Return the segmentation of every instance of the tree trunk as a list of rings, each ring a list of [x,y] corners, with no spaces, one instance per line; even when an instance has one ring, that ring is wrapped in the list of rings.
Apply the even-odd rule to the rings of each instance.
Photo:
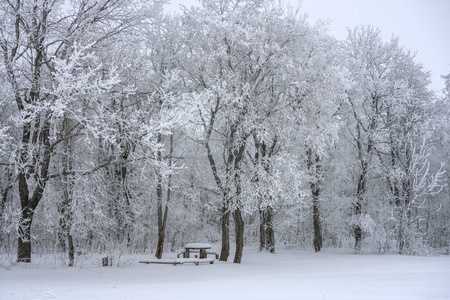
[[[362,229],[360,224],[359,223],[355,225],[354,229],[355,245],[354,247],[356,251],[357,251],[361,250],[362,238]],[[355,207],[355,216],[359,219],[361,215],[361,205],[360,203],[356,203],[354,207]]]
[[[19,235],[18,241],[18,245],[17,262],[21,262],[30,263],[31,261],[31,229],[33,214],[34,212],[30,209],[26,208],[22,210],[22,213],[18,231]]]
[[[356,195],[356,201],[354,204],[354,214],[357,221],[354,228],[355,245],[355,249],[356,251],[360,251],[361,250],[362,238],[361,217],[362,213],[362,207],[363,197],[365,192],[366,180],[366,173],[364,168],[363,171],[361,175],[360,176],[358,183],[358,187]]]
[[[62,182],[63,186],[63,200],[59,209],[60,215],[60,225],[61,229],[60,244],[65,253],[66,249],[65,239],[67,239],[69,266],[74,266],[74,254],[75,252],[72,233],[73,215],[72,209],[73,203],[73,195],[74,179],[72,175],[67,175],[67,171],[73,170],[73,146],[74,140],[70,139],[65,139],[63,144],[65,149],[63,159],[63,169],[64,173]],[[71,123],[67,118],[64,122],[64,128],[74,128]]]
[[[311,183],[311,187],[313,198],[313,220],[314,238],[313,242],[315,251],[318,252],[321,250],[323,242],[322,231],[320,211],[320,202],[319,198],[320,194],[319,182],[313,182],[315,183]]]
[[[207,153],[208,162],[217,187],[220,190],[222,198],[222,205],[221,228],[222,240],[221,251],[219,261],[227,261],[229,254],[230,250],[229,233],[229,225],[230,213],[228,207],[228,194],[229,190],[223,183],[219,175],[217,167],[213,153],[210,145],[210,141],[211,135],[213,131],[216,115],[219,110],[220,104],[220,98],[216,99],[215,107],[211,111],[211,113],[208,124],[202,116],[202,121],[203,127],[206,133],[204,145]]]
[[[241,211],[238,207],[233,213],[233,217],[235,225],[236,244],[236,248],[234,260],[233,262],[236,263],[241,263],[242,256],[243,252],[244,242],[244,222],[242,216]]]
[[[313,196],[313,220],[314,234],[314,238],[313,242],[315,251],[318,252],[321,250],[323,242],[321,225],[320,216],[319,204],[318,193],[316,193],[318,194]]]
[[[165,236],[165,232],[164,228],[160,227],[158,229],[158,240],[157,244],[156,255],[155,253],[156,258],[161,259],[162,257],[164,244]]]
[[[68,239],[69,253],[68,251],[69,257],[69,266],[73,266],[74,264],[74,257],[75,251],[74,247],[73,238],[70,232],[68,232]]]
[[[275,253],[275,239],[273,225],[273,208],[269,206],[266,210],[266,237],[266,250],[270,252],[271,253]]]
[[[161,227],[158,227],[158,239],[157,248],[155,256],[159,259],[161,259],[163,254],[165,238],[165,232],[167,221],[168,209],[168,205],[166,204],[164,211],[162,223]],[[170,192],[169,194],[170,189],[169,187],[168,192],[168,199],[170,196]]]
[[[163,251],[165,235],[165,228],[163,228],[163,214],[162,191],[162,177],[161,170],[156,170],[156,192],[157,202],[158,224],[158,237],[157,248],[155,256],[159,259],[161,259]],[[157,160],[160,165],[162,162],[162,155],[161,150],[157,150]],[[157,142],[159,145],[162,141],[162,135],[158,133]]]
[[[274,208],[266,204],[263,205],[263,198],[269,194],[262,193],[259,195],[260,231],[260,251],[266,250],[271,253],[275,253],[275,241],[273,225],[273,214]],[[270,158],[278,151],[277,147],[278,143],[278,137],[275,136],[270,146],[264,141],[259,141],[255,133],[254,135],[254,139],[256,151],[255,150],[254,161],[255,167],[262,166],[264,170],[265,174],[271,174],[271,169]],[[258,173],[256,173],[253,181],[257,184],[261,183]],[[272,198],[270,195],[268,203],[273,203]]]
[[[321,161],[320,156],[313,151],[310,147],[307,151],[308,162],[307,162],[311,177],[310,186],[312,196],[313,200],[313,226],[314,236],[313,243],[315,251],[318,252],[321,250],[323,242],[320,211],[320,186],[322,177],[321,172]]]
[[[267,207],[259,210],[260,214],[260,251],[266,250],[271,253],[275,253],[275,240],[273,226],[273,208]]]
[[[157,186],[158,214],[158,240],[156,254],[155,256],[159,259],[162,257],[165,239],[165,231],[167,222],[168,212],[168,205],[171,199],[172,181],[172,175],[169,173],[168,180],[166,198],[166,202],[163,214],[162,207],[163,207],[162,200],[162,179],[161,172],[159,169],[157,177],[158,181]],[[168,167],[171,168],[172,166],[173,144],[173,133],[169,140],[169,156]],[[158,162],[162,164],[162,156],[161,151],[158,151],[157,156]],[[158,138],[158,143],[162,143],[162,137],[159,133]]]
[[[227,261],[230,251],[229,230],[229,224],[230,214],[227,207],[225,205],[222,209],[221,227],[222,235],[222,244],[220,256],[219,260],[222,261]]]
[[[372,96],[371,111],[373,115],[369,117],[369,122],[366,129],[362,124],[354,105],[350,97],[348,97],[353,108],[353,112],[356,122],[356,133],[354,137],[358,155],[358,160],[361,168],[357,184],[357,188],[355,196],[355,201],[353,204],[354,214],[356,221],[354,225],[355,251],[359,251],[361,249],[362,239],[361,219],[365,196],[367,179],[375,142],[374,137],[377,126],[379,114],[379,98],[376,94]],[[363,136],[365,131],[367,134],[367,142]]]
[[[74,248],[73,237],[71,233],[72,217],[71,207],[72,203],[72,199],[67,195],[68,191],[65,192],[65,198],[60,212],[61,216],[60,222],[61,232],[58,234],[60,246],[65,253],[66,249],[65,239],[67,236],[68,248],[69,266],[74,266],[74,256],[75,250]]]
[[[28,147],[31,136],[31,124],[29,121],[23,125],[22,134],[22,144],[25,145],[20,151],[18,166],[19,171],[18,178],[18,184],[19,194],[22,212],[22,216],[18,231],[19,235],[18,242],[18,262],[31,262],[31,227],[34,211],[42,198],[46,185],[49,179],[48,174],[51,157],[49,134],[50,130],[50,112],[45,112],[45,119],[41,130],[36,130],[33,135],[32,141],[37,143],[37,136],[39,132],[39,144],[42,148],[42,152],[35,154],[32,167],[28,171],[34,174],[34,177],[37,182],[30,198],[30,191],[27,179],[28,175],[26,168],[28,152]],[[40,117],[36,118],[40,121]]]
[[[233,217],[235,225],[235,239],[236,248],[235,252],[234,263],[241,263],[243,251],[244,243],[244,222],[241,211],[242,203],[241,195],[242,193],[240,171],[240,163],[243,158],[245,149],[245,143],[242,143],[237,150],[231,150],[229,156],[228,161],[229,163],[233,162],[234,180],[233,178],[235,188],[236,188],[235,194],[236,200],[238,205],[233,212]]]
[[[398,241],[399,253],[400,255],[403,254],[403,251],[405,243],[404,226],[404,215],[402,211],[400,214],[399,226],[398,237]]]
[[[262,251],[266,249],[266,225],[265,210],[261,208],[259,209],[260,219],[260,251]]]

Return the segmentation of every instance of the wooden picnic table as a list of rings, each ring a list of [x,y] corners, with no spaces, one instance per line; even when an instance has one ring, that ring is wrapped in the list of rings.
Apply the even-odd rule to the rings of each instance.
[[[185,258],[190,258],[190,252],[193,251],[199,251],[199,258],[202,259],[207,258],[207,249],[211,249],[211,245],[207,243],[190,243],[186,245],[185,246]]]

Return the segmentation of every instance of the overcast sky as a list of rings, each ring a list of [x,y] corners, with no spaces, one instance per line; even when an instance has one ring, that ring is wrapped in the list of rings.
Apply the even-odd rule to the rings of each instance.
[[[301,5],[301,12],[309,14],[309,22],[314,23],[320,19],[330,19],[330,34],[339,39],[344,39],[347,34],[347,28],[353,28],[358,25],[371,25],[380,28],[383,36],[387,41],[392,35],[399,36],[401,45],[414,52],[417,52],[416,61],[422,63],[425,69],[431,72],[433,82],[431,86],[432,90],[441,91],[444,87],[444,82],[439,76],[450,73],[450,0],[299,0],[280,0],[295,8]],[[180,3],[189,6],[198,3],[194,0],[172,0],[172,7],[177,7]]]

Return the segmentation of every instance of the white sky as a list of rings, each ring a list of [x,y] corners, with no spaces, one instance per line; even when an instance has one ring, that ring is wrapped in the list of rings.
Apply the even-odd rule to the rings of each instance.
[[[353,28],[358,25],[373,25],[381,30],[383,36],[387,41],[392,35],[400,37],[400,44],[405,46],[405,48],[417,53],[416,61],[422,63],[425,70],[431,71],[432,81],[431,88],[436,91],[441,91],[444,87],[444,82],[439,76],[450,73],[450,0],[280,0],[294,8],[301,4],[301,12],[309,14],[309,22],[314,23],[320,19],[330,19],[330,34],[339,39],[344,39],[347,34],[347,28]],[[188,6],[196,4],[196,0],[172,0],[172,9],[180,4]]]

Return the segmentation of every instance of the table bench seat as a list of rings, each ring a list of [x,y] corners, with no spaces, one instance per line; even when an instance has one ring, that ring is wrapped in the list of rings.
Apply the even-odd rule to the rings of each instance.
[[[194,265],[198,265],[201,263],[205,263],[214,264],[215,259],[213,258],[204,258],[200,259],[196,258],[178,258],[176,259],[154,259],[142,261],[139,261],[139,263],[152,264],[171,264],[175,266],[179,264],[192,263],[196,264]]]

